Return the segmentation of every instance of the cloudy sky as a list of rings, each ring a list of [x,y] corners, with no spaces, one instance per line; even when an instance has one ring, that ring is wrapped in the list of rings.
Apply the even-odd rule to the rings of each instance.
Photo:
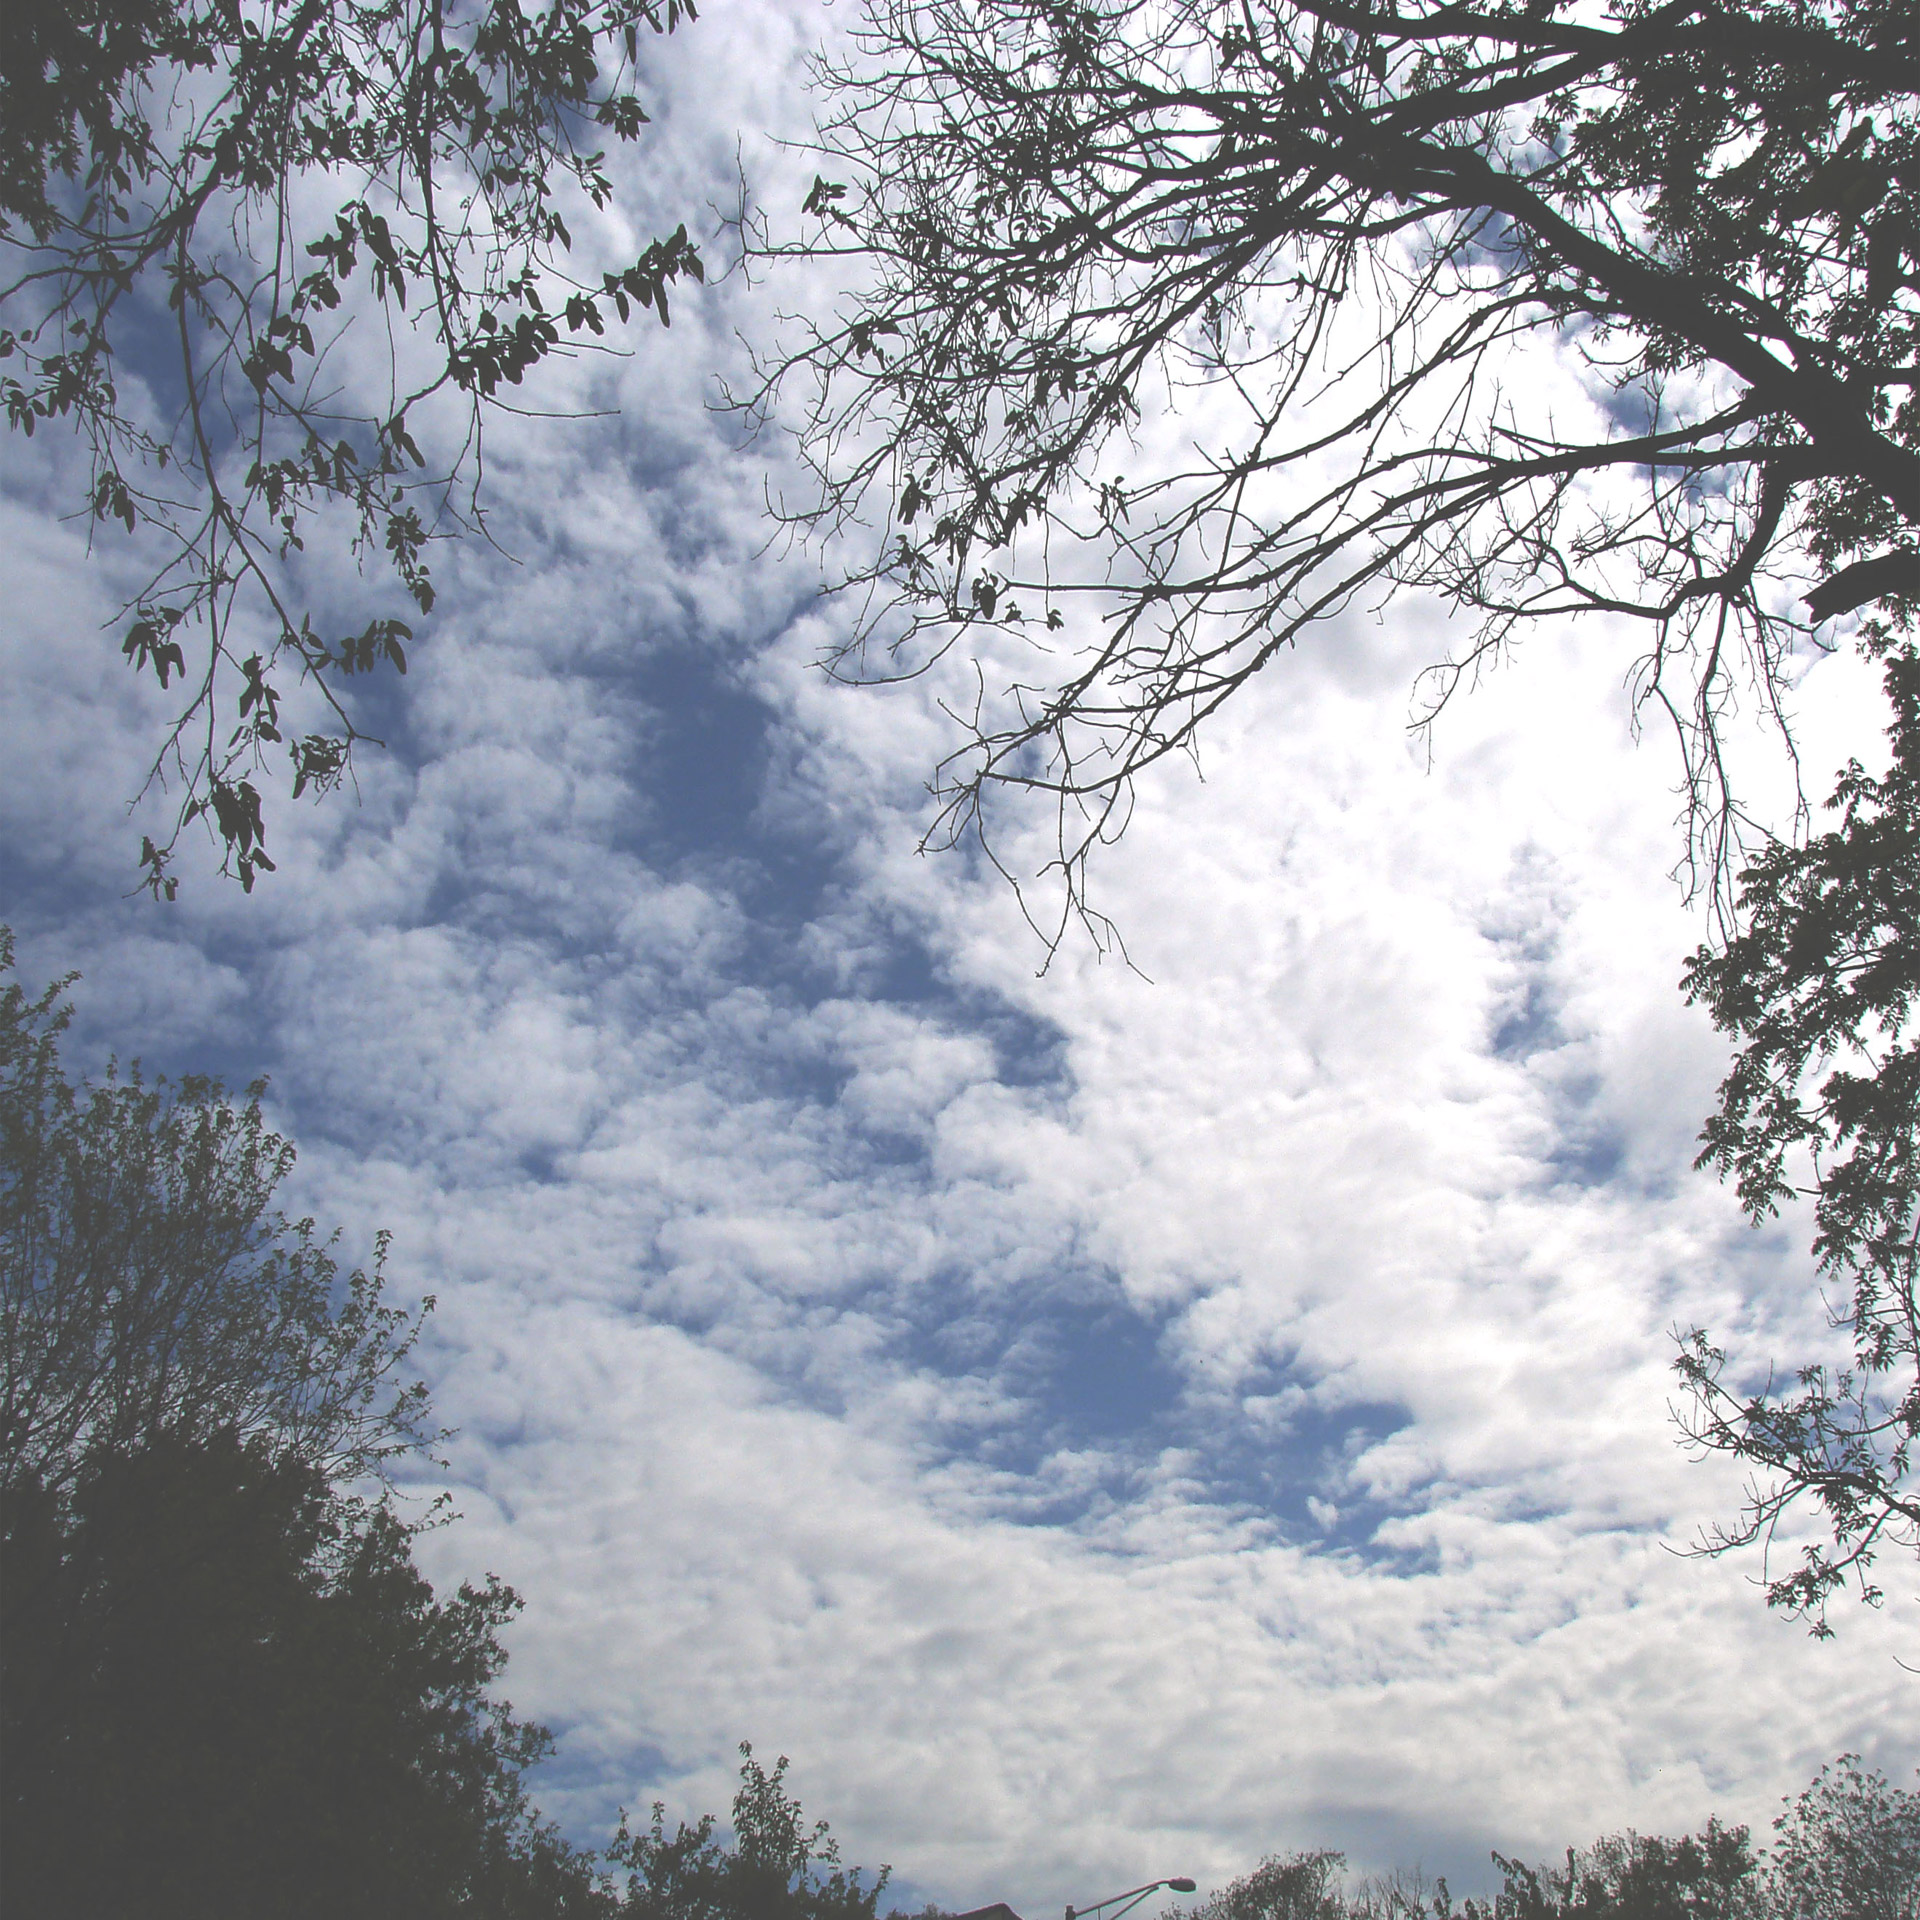
[[[1906,1777],[1918,1758],[1912,1573],[1825,1646],[1761,1607],[1754,1560],[1704,1564],[1676,1550],[1738,1505],[1738,1476],[1687,1460],[1670,1421],[1672,1328],[1708,1324],[1752,1366],[1821,1347],[1800,1221],[1760,1235],[1689,1161],[1724,1055],[1674,983],[1704,924],[1665,876],[1677,851],[1667,742],[1632,739],[1618,635],[1541,633],[1418,745],[1405,732],[1414,676],[1450,644],[1441,615],[1413,603],[1330,626],[1229,710],[1194,768],[1167,769],[1094,876],[1134,967],[1070,941],[1050,964],[1003,885],[959,856],[917,857],[927,773],[950,739],[936,679],[884,692],[837,689],[814,666],[847,614],[817,591],[833,556],[768,547],[762,500],[793,477],[784,444],[742,442],[708,404],[748,338],[821,289],[731,279],[542,390],[555,409],[618,404],[619,418],[503,422],[489,449],[499,545],[442,557],[443,598],[352,803],[277,816],[278,871],[250,899],[193,871],[172,908],[127,897],[141,820],[126,813],[158,709],[102,633],[131,575],[68,518],[76,469],[56,437],[7,447],[3,904],[29,982],[79,967],[73,1061],[272,1077],[272,1109],[302,1149],[291,1199],[364,1251],[389,1227],[397,1286],[439,1298],[426,1347],[463,1521],[421,1543],[437,1578],[496,1569],[524,1592],[508,1691],[562,1736],[539,1798],[588,1841],[624,1806],[725,1810],[741,1740],[791,1759],[799,1796],[912,1903],[1008,1900],[1030,1916],[1165,1873],[1216,1884],[1273,1850],[1316,1844],[1486,1887],[1488,1847],[1539,1855],[1617,1827],[1671,1832],[1718,1812],[1756,1823],[1842,1749]],[[656,126],[586,251],[712,217],[739,155],[770,206],[796,202],[811,168],[768,142],[808,124],[803,54],[846,20],[805,0],[729,0],[655,51]],[[1797,700],[1813,784],[1876,734],[1871,682],[1845,655],[1808,666]]]

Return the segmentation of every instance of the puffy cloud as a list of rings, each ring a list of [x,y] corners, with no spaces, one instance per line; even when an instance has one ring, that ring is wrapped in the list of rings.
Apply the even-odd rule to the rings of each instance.
[[[940,678],[867,694],[830,686],[811,666],[845,612],[816,600],[814,559],[765,550],[759,502],[787,456],[706,411],[713,375],[774,300],[736,280],[677,306],[674,329],[556,375],[555,410],[617,397],[620,419],[507,423],[490,457],[498,551],[447,557],[442,604],[355,805],[281,815],[282,871],[245,902],[196,875],[172,910],[122,898],[124,818],[156,709],[89,627],[112,611],[116,576],[52,517],[58,450],[9,448],[13,587],[5,796],[9,889],[28,973],[84,967],[76,1046],[273,1082],[303,1155],[292,1200],[364,1244],[389,1225],[401,1284],[440,1297],[427,1348],[464,1521],[422,1542],[440,1576],[495,1567],[524,1590],[511,1688],[565,1736],[546,1798],[590,1837],[616,1804],[724,1808],[736,1739],[792,1754],[804,1802],[918,1894],[1039,1909],[1165,1871],[1221,1878],[1275,1846],[1326,1844],[1483,1883],[1487,1846],[1545,1852],[1613,1825],[1670,1830],[1718,1810],[1752,1820],[1842,1746],[1899,1769],[1909,1595],[1822,1647],[1762,1611],[1744,1568],[1675,1553],[1739,1488],[1680,1452],[1667,1417],[1669,1328],[1702,1319],[1758,1358],[1807,1354],[1826,1336],[1796,1221],[1759,1236],[1687,1161],[1722,1055],[1673,984],[1700,927],[1664,876],[1676,847],[1660,743],[1634,747],[1611,637],[1549,634],[1447,713],[1427,755],[1404,735],[1411,677],[1447,643],[1431,608],[1349,620],[1248,691],[1214,726],[1201,764],[1159,773],[1094,877],[1133,964],[1074,939],[1049,959],[1003,885],[964,856],[918,857],[926,774],[948,738]],[[800,125],[799,56],[821,17],[760,5],[654,47],[664,115],[632,178],[631,219],[581,229],[612,252],[725,188],[734,127]],[[1816,765],[1855,748],[1872,689],[1837,659],[1803,688]],[[1011,822],[1017,869],[1045,863],[1045,822]],[[759,146],[748,157],[769,193],[798,161]]]

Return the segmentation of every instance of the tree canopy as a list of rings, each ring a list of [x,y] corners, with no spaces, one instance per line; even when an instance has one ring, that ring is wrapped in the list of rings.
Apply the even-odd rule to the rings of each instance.
[[[488,1692],[506,1660],[497,1636],[519,1601],[494,1578],[441,1601],[411,1559],[415,1534],[383,1480],[393,1462],[433,1441],[425,1386],[403,1377],[421,1318],[384,1304],[379,1267],[342,1276],[328,1241],[270,1209],[294,1150],[264,1125],[259,1084],[237,1106],[214,1083],[70,1082],[59,1058],[66,980],[31,998],[11,976],[11,938],[0,928],[0,1738],[0,1853],[8,1902],[26,1912],[174,1916],[465,1915],[554,1920],[606,1909],[595,1867],[533,1816],[521,1780],[551,1742]]]
[[[862,1870],[844,1868],[827,1822],[806,1823],[799,1802],[785,1790],[786,1756],[769,1771],[755,1761],[750,1743],[741,1743],[740,1785],[732,1803],[732,1845],[716,1838],[711,1815],[666,1833],[663,1805],[655,1804],[648,1827],[636,1830],[623,1818],[607,1858],[627,1875],[617,1910],[621,1920],[875,1920],[878,1901],[891,1875],[886,1866],[864,1885]]]
[[[1780,1905],[1792,1920],[1907,1920],[1920,1905],[1920,1792],[1895,1788],[1879,1772],[1864,1768],[1856,1755],[1845,1755],[1828,1767],[1775,1818],[1770,1874]]]
[[[521,1778],[551,1742],[487,1693],[506,1659],[496,1636],[519,1602],[495,1579],[441,1601],[411,1561],[411,1533],[388,1506],[342,1503],[325,1473],[268,1441],[225,1433],[198,1440],[151,1434],[136,1447],[91,1449],[64,1504],[30,1479],[0,1492],[6,1567],[0,1713],[8,1759],[0,1805],[7,1899],[19,1912],[116,1914],[131,1920],[362,1915],[374,1920],[470,1915],[495,1920],[560,1920],[604,1912],[592,1865],[531,1814]]]
[[[432,1442],[425,1386],[404,1376],[421,1317],[385,1303],[379,1243],[373,1267],[341,1274],[333,1243],[271,1205],[295,1158],[292,1145],[265,1125],[260,1082],[238,1104],[210,1080],[146,1084],[138,1074],[75,1085],[59,1061],[65,979],[31,999],[12,973],[12,935],[0,927],[0,1487],[32,1483],[56,1495],[70,1489],[91,1454],[133,1452],[166,1436],[178,1444],[224,1434],[268,1436],[276,1453],[346,1482],[380,1472],[388,1460]]]
[[[101,536],[121,525],[152,572],[125,612],[124,656],[180,695],[148,779],[173,793],[170,829],[142,846],[143,880],[158,896],[176,891],[169,867],[182,831],[203,819],[244,887],[274,865],[265,848],[265,780],[287,779],[293,798],[338,787],[362,735],[348,681],[376,670],[405,671],[411,620],[433,608],[430,543],[481,521],[481,437],[488,414],[545,359],[643,309],[668,319],[668,287],[703,270],[684,226],[587,282],[566,273],[571,221],[613,194],[603,143],[636,141],[648,117],[634,85],[640,37],[695,17],[688,0],[562,0],[527,11],[514,0],[263,0],[47,0],[6,8],[0,82],[0,397],[15,431],[68,422],[87,449],[86,509]],[[387,561],[399,588],[393,610],[346,634],[304,605],[300,551],[314,538]]]
[[[1348,1884],[1343,1855],[1325,1850],[1272,1856],[1192,1909],[1171,1908],[1162,1920],[1909,1920],[1920,1897],[1920,1794],[1898,1788],[1845,1754],[1775,1817],[1771,1847],[1755,1847],[1748,1828],[1711,1819],[1701,1832],[1672,1838],[1627,1832],[1604,1836],[1585,1848],[1569,1848],[1560,1863],[1535,1865],[1494,1852],[1502,1884],[1493,1896],[1456,1902],[1446,1883],[1405,1872]]]
[[[507,1660],[498,1635],[521,1604],[494,1576],[440,1599],[411,1557],[425,1520],[406,1520],[387,1474],[436,1440],[425,1386],[403,1376],[421,1320],[385,1304],[379,1267],[342,1276],[328,1241],[269,1209],[295,1156],[262,1119],[260,1084],[237,1106],[212,1082],[74,1084],[60,1061],[66,979],[31,997],[12,976],[12,937],[0,927],[0,1740],[0,1869],[10,1910],[165,1920],[364,1915],[373,1920],[873,1920],[887,1878],[844,1868],[825,1822],[808,1824],[785,1786],[786,1759],[764,1770],[745,1746],[730,1840],[713,1823],[621,1830],[604,1856],[573,1847],[535,1813],[524,1780],[553,1742],[491,1691]]]
[[[805,205],[819,232],[769,250],[848,257],[859,275],[830,320],[797,322],[742,405],[796,415],[818,490],[786,510],[813,531],[871,530],[850,575],[867,610],[836,662],[850,676],[913,674],[954,646],[994,654],[938,778],[934,841],[975,833],[992,849],[997,794],[1051,796],[1067,906],[1081,906],[1088,853],[1122,822],[1135,777],[1196,739],[1223,701],[1343,608],[1424,590],[1468,616],[1466,647],[1434,670],[1433,700],[1531,623],[1600,615],[1637,635],[1636,700],[1672,715],[1686,749],[1690,845],[1706,876],[1730,875],[1740,817],[1721,751],[1721,723],[1740,697],[1777,709],[1786,654],[1808,627],[1867,607],[1903,622],[1920,600],[1920,45],[1906,0],[1486,0],[872,0],[851,58],[825,66],[821,172]],[[1142,415],[1170,411],[1184,443],[1158,459],[1133,443]]]
[[[1757,1475],[1743,1522],[1713,1536],[1714,1551],[1771,1538],[1790,1508],[1808,1502],[1823,1513],[1832,1541],[1807,1544],[1797,1565],[1767,1577],[1768,1601],[1807,1615],[1816,1633],[1829,1632],[1825,1602],[1851,1578],[1866,1599],[1881,1597],[1870,1570],[1886,1545],[1920,1556],[1920,1492],[1913,1480],[1920,1425],[1920,866],[1920,657],[1910,645],[1888,651],[1884,680],[1893,711],[1891,767],[1881,778],[1850,762],[1828,804],[1840,822],[1802,845],[1772,844],[1741,876],[1740,932],[1723,946],[1696,952],[1685,984],[1738,1046],[1699,1160],[1730,1176],[1756,1225],[1803,1192],[1814,1198],[1814,1256],[1852,1350],[1849,1365],[1806,1364],[1788,1387],[1737,1392],[1726,1376],[1726,1355],[1695,1330],[1677,1363],[1692,1401],[1687,1430],[1699,1445],[1749,1462]]]

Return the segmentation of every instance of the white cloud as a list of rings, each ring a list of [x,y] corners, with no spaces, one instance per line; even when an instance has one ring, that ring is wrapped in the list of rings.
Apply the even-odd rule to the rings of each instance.
[[[1213,728],[1202,765],[1159,774],[1095,880],[1140,972],[1070,941],[1049,967],[1006,890],[962,859],[915,856],[942,683],[852,695],[809,668],[843,612],[811,603],[812,561],[761,551],[760,489],[779,446],[741,450],[704,407],[707,375],[772,296],[731,282],[621,362],[576,363],[555,402],[619,392],[622,421],[516,425],[492,460],[503,559],[472,548],[441,563],[444,598],[356,808],[283,815],[283,870],[245,902],[196,877],[170,912],[123,900],[122,818],[154,709],[89,627],[112,593],[46,511],[40,453],[12,449],[15,584],[5,828],[27,972],[85,966],[78,1044],[275,1078],[275,1102],[304,1149],[294,1200],[362,1244],[390,1225],[401,1282],[441,1297],[427,1349],[466,1519],[422,1544],[437,1574],[496,1568],[525,1591],[510,1690],[566,1735],[551,1802],[588,1829],[616,1802],[724,1809],[737,1738],[791,1754],[804,1803],[925,1895],[1041,1909],[1165,1871],[1218,1880],[1272,1847],[1316,1844],[1483,1877],[1486,1846],[1545,1853],[1606,1828],[1756,1817],[1845,1745],[1902,1769],[1908,1594],[1822,1648],[1762,1610],[1743,1568],[1670,1551],[1739,1497],[1727,1473],[1686,1463],[1666,1422],[1668,1327],[1698,1317],[1762,1355],[1801,1356],[1824,1336],[1795,1231],[1759,1238],[1687,1160],[1723,1056],[1674,983],[1699,928],[1662,875],[1676,850],[1663,744],[1634,747],[1607,636],[1544,636],[1442,720],[1431,772],[1403,736],[1411,674],[1446,644],[1430,609],[1353,622],[1277,666]],[[794,59],[819,17],[765,6],[701,23],[655,50],[667,102],[634,231],[722,188],[735,124],[795,124]],[[1835,660],[1803,687],[1815,785],[1858,742],[1863,676]]]

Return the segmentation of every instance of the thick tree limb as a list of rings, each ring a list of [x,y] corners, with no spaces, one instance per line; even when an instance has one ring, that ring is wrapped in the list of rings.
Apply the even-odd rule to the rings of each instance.
[[[1816,625],[1890,595],[1920,596],[1920,550],[1898,550],[1852,564],[1826,580],[1804,598],[1811,619]]]

